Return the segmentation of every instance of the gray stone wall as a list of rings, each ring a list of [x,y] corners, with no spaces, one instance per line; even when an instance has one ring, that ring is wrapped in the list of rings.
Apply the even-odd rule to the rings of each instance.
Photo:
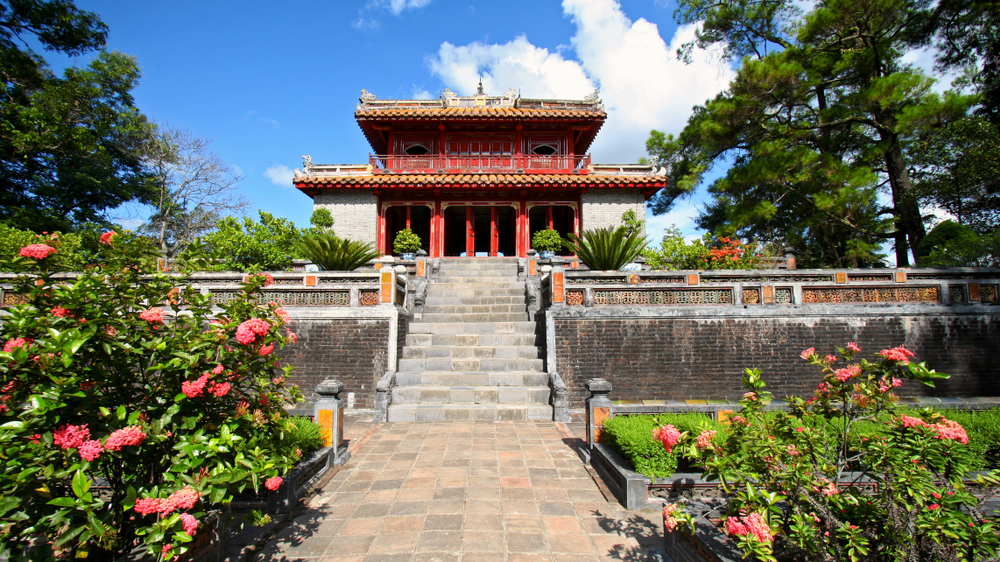
[[[638,190],[600,189],[591,189],[582,195],[581,200],[582,205],[581,214],[581,230],[588,230],[620,226],[622,214],[631,209],[635,211],[637,218],[644,221],[645,215],[645,205],[644,198]]]
[[[378,200],[371,190],[352,189],[350,190],[330,190],[321,192],[314,197],[314,209],[325,208],[330,211],[334,219],[333,229],[338,237],[376,244],[376,229],[378,217]]]

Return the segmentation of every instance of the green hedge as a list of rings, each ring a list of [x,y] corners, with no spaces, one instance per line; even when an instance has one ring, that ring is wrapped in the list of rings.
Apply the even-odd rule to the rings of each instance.
[[[704,429],[712,429],[719,432],[713,441],[721,443],[728,435],[728,427],[713,420],[705,414],[683,414],[634,415],[618,416],[606,421],[604,426],[608,436],[607,443],[626,459],[635,471],[651,478],[665,478],[679,471],[698,471],[697,467],[685,466],[681,448],[668,455],[659,441],[653,438],[653,429],[670,423],[681,431],[696,435]],[[975,459],[973,471],[1000,469],[1000,408],[980,411],[940,411],[946,417],[959,423],[965,428],[969,438],[969,446]],[[879,422],[869,421],[858,423],[854,428],[854,434],[860,437],[878,434]],[[827,426],[826,431],[832,433],[835,429]],[[773,415],[784,415],[776,411]]]

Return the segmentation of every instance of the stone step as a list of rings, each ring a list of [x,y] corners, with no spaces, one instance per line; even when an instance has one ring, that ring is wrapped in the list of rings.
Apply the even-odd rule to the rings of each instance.
[[[484,297],[489,298],[512,297],[525,298],[526,291],[524,287],[516,288],[481,288],[475,289],[450,287],[446,288],[438,287],[432,283],[428,287],[427,298],[455,297],[468,298],[477,298]]]
[[[537,336],[533,333],[515,334],[422,334],[408,333],[405,340],[405,346],[462,346],[467,347],[490,346],[526,346],[537,347]]]
[[[499,372],[469,371],[465,372],[443,371],[424,371],[420,372],[396,372],[396,385],[401,386],[426,385],[453,386],[509,386],[513,387],[532,386],[544,386],[548,384],[549,374],[539,371],[517,371]]]
[[[522,313],[526,312],[526,305],[522,302],[518,304],[424,304],[423,314],[450,314],[467,313],[471,314],[512,313]]]
[[[496,275],[485,272],[478,273],[476,272],[465,272],[461,275],[441,275],[432,282],[439,284],[450,283],[486,283],[501,284],[518,282],[516,275]]]
[[[540,421],[551,420],[553,415],[551,406],[538,404],[527,405],[515,404],[391,404],[388,409],[388,422],[395,422],[462,420],[493,421]]]
[[[476,323],[499,322],[517,322],[528,321],[529,318],[526,311],[502,313],[436,313],[424,311],[421,316],[422,322],[435,323]]]
[[[423,346],[407,345],[403,347],[402,358],[500,358],[533,359],[539,358],[539,349],[533,345],[517,346],[457,346],[435,345]]]
[[[392,404],[399,404],[547,404],[550,396],[550,389],[546,386],[455,386],[433,385],[418,385],[416,386],[395,386],[392,391]]]
[[[440,296],[428,296],[425,300],[425,309],[432,306],[447,305],[469,305],[473,306],[480,305],[518,305],[523,309],[525,306],[525,297],[523,294],[513,295],[489,296],[477,296],[473,295],[461,296],[453,296],[445,294]]]
[[[423,320],[411,322],[407,331],[412,334],[485,334],[489,333],[502,334],[535,334],[536,322],[525,321],[507,322],[435,322]]]
[[[424,358],[401,358],[398,362],[398,372],[447,371],[485,371],[489,372],[508,371],[542,370],[544,366],[543,360],[538,358],[530,359],[506,358],[447,358],[426,357]]]
[[[524,294],[525,283],[506,279],[502,281],[494,282],[485,282],[479,279],[473,279],[469,281],[447,282],[432,281],[428,286],[428,294],[457,290],[480,290],[484,289],[492,291],[516,289],[520,289],[522,294]]]

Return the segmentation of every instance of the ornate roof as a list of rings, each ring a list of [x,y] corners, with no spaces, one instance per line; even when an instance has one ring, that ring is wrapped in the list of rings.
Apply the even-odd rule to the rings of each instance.
[[[484,190],[596,188],[639,189],[649,196],[667,185],[666,177],[661,175],[613,174],[528,174],[524,173],[494,174],[487,173],[467,174],[381,174],[364,173],[345,175],[299,175],[294,180],[295,187],[311,195],[323,189],[429,189],[471,189]]]

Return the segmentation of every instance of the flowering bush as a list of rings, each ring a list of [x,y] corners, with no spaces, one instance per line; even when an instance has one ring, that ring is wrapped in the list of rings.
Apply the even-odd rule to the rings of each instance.
[[[853,343],[833,354],[821,356],[812,347],[801,354],[805,360],[823,370],[823,379],[810,399],[788,398],[789,412],[764,414],[771,399],[759,371],[748,369],[744,378],[747,391],[724,444],[716,445],[708,438],[683,435],[673,447],[684,447],[686,456],[705,467],[705,478],[716,479],[731,498],[725,527],[745,552],[763,560],[776,560],[779,554],[797,560],[979,560],[995,555],[1000,545],[995,524],[984,519],[979,500],[965,485],[971,460],[965,428],[931,410],[898,411],[893,391],[905,378],[933,385],[933,379],[947,377],[911,360],[914,354],[903,346],[880,351],[877,361],[852,362],[861,348]],[[976,477],[977,484],[988,488],[1000,484],[996,473]],[[858,432],[862,425],[877,426],[877,431]]]
[[[681,269],[704,270],[729,269],[753,269],[763,266],[761,256],[754,242],[744,243],[738,239],[718,236],[706,233],[702,239],[688,243],[677,228],[674,226],[666,229],[659,248],[647,248],[642,252],[647,262],[653,269],[665,269],[676,270]]]
[[[107,259],[69,283],[44,273],[21,275],[16,289],[29,304],[9,307],[0,330],[0,454],[0,548],[13,560],[61,558],[116,559],[144,541],[150,554],[167,560],[184,553],[208,507],[228,502],[236,491],[281,488],[281,477],[298,459],[297,444],[286,443],[292,425],[283,408],[301,397],[277,372],[276,351],[292,339],[289,316],[274,303],[262,304],[260,288],[268,279],[252,275],[232,301],[214,310],[208,296],[186,287],[182,277],[159,275],[143,278],[127,253],[115,253],[120,237],[111,235],[102,251]],[[11,271],[44,264],[31,255],[0,263]]]

